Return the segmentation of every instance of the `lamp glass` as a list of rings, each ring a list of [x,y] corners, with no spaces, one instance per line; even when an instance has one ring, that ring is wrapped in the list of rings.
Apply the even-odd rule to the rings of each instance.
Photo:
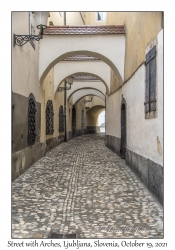
[[[44,11],[40,12],[34,12],[35,16],[36,24],[36,26],[41,25],[46,25],[47,27],[47,21],[49,14],[49,12],[45,12]]]
[[[71,77],[66,78],[67,83],[71,85],[72,84],[73,84],[74,77],[70,76]]]

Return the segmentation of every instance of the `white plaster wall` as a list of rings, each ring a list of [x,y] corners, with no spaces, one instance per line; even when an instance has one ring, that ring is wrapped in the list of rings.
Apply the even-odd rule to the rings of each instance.
[[[39,64],[39,70],[40,82],[42,82],[49,69],[53,67],[57,63],[63,59],[68,56],[79,54],[85,54],[99,57],[99,58],[107,63],[114,71],[122,83],[124,76],[124,69],[125,47],[125,35],[119,34],[121,35],[109,35],[111,36],[103,35],[64,35],[44,35],[44,37],[40,43]]]
[[[110,67],[105,63],[101,61],[79,61],[75,62],[60,62],[54,66],[54,75],[55,81],[54,79],[55,84],[54,89],[56,91],[61,82],[68,76],[77,73],[90,73],[90,74],[99,76],[106,84],[108,87],[109,90],[110,88]]]
[[[81,89],[93,89],[93,88],[98,90],[104,94],[104,96],[106,92],[106,88],[105,86],[102,82],[98,81],[99,82],[95,81],[93,82],[73,82],[72,86],[71,84],[71,89],[67,91],[67,99],[69,99],[72,94],[77,91]],[[67,86],[69,86],[68,83]]]
[[[121,137],[121,128],[120,124],[121,118],[121,94],[125,98],[127,105],[127,148],[137,153],[138,154],[150,159],[159,164],[163,166],[163,31],[160,31],[157,38],[158,43],[157,48],[157,91],[158,95],[157,100],[157,117],[152,119],[145,119],[144,100],[145,102],[145,67],[143,64],[128,82],[121,89],[110,96],[106,97],[106,134]]]
[[[105,97],[100,91],[92,89],[85,89],[83,90],[79,90],[73,94],[73,99],[72,97],[73,101],[73,105],[81,98],[85,96],[92,95],[98,96],[99,97],[103,100],[105,101]]]

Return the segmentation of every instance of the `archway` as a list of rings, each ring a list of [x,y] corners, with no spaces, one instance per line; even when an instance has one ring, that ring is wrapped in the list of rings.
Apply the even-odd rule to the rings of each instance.
[[[105,126],[106,128],[105,123],[106,123],[105,119],[105,115],[106,111],[105,110],[103,111],[99,114],[99,120],[100,128],[100,132],[103,132],[104,134],[105,130]]]
[[[92,95],[97,96],[103,100],[104,101],[105,101],[105,97],[103,93],[102,94],[99,90],[93,89],[92,88],[90,89],[77,90],[73,95],[73,100],[72,104],[74,105],[82,98],[86,96]]]
[[[73,75],[80,74],[93,76],[97,78],[97,80],[99,80],[103,82],[106,87],[106,92],[109,92],[110,86],[111,68],[105,63],[99,60],[93,61],[89,61],[69,61],[68,62],[62,61],[58,63],[54,66],[54,92],[56,92],[56,91],[59,86],[65,79],[71,75]]]
[[[87,95],[88,91],[90,95],[90,92],[91,94],[93,90],[95,91],[99,91],[97,92],[101,93],[102,96],[105,96],[106,92],[105,94],[105,88],[104,86],[99,86],[97,85],[93,87],[93,84],[88,84],[86,88],[86,85],[84,88],[82,83],[82,87],[76,87],[75,84],[74,85],[68,93],[67,96],[67,100],[69,100],[73,94],[73,97],[75,94],[75,97],[77,92],[78,94],[81,90],[81,93]],[[100,82],[98,82],[99,84],[100,85]],[[82,95],[81,97],[83,97]]]
[[[92,35],[81,35],[75,32],[75,35],[70,34],[62,35],[57,35],[57,31],[59,31],[59,28],[54,28],[54,30],[48,28],[45,32],[44,38],[40,44],[39,65],[39,75],[40,83],[42,83],[44,79],[52,67],[53,67],[58,63],[63,60],[67,57],[78,55],[86,55],[98,58],[103,61],[111,67],[115,73],[119,80],[121,86],[123,82],[124,76],[124,71],[125,49],[125,34],[124,27],[122,27],[122,34],[121,30],[114,33],[113,35],[107,36],[104,33]],[[74,29],[78,29],[75,27],[66,27],[70,32]],[[113,52],[115,47],[115,53]]]

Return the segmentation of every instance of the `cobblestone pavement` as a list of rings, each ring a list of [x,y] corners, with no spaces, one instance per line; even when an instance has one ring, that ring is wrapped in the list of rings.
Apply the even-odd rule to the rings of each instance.
[[[123,160],[110,150],[104,146],[104,135],[99,134],[97,135],[85,135],[74,138],[66,143],[65,142],[50,151],[23,174],[12,183],[12,238],[47,238],[51,232],[68,233],[78,233],[78,238],[163,238],[163,209],[160,205],[135,175],[128,167]]]

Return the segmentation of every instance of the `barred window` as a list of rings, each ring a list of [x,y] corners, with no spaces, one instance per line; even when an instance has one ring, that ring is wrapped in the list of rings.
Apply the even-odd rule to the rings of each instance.
[[[28,140],[29,142],[33,142],[35,141],[36,133],[36,112],[37,112],[35,100],[34,96],[32,93],[29,95],[29,99],[28,114]]]
[[[54,133],[54,118],[53,105],[52,100],[48,100],[47,102],[46,109],[46,135],[49,135]]]
[[[60,105],[59,112],[59,132],[64,132],[64,114],[63,107],[64,106]]]
[[[146,65],[146,80],[145,97],[145,113],[147,113],[151,111],[155,111],[156,109],[156,46],[155,46],[147,53],[146,58],[145,67]]]

